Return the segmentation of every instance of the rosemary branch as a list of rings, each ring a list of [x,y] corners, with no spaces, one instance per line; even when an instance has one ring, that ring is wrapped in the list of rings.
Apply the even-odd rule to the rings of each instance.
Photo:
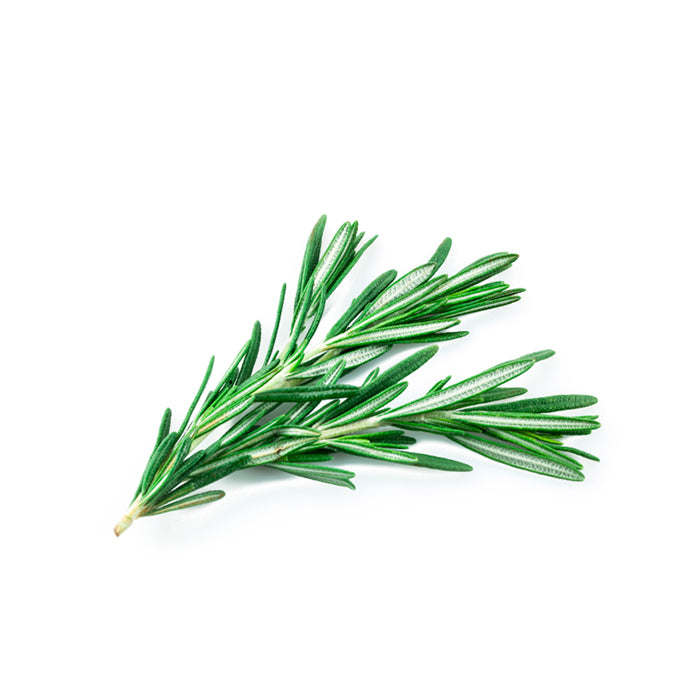
[[[261,327],[259,322],[214,389],[202,399],[212,373],[214,358],[210,360],[203,380],[179,429],[172,432],[170,408],[164,412],[154,447],[129,509],[114,529],[117,537],[138,518],[208,503],[224,496],[224,492],[199,490],[236,471],[262,465],[307,478],[352,489],[354,473],[325,464],[337,453],[451,471],[468,471],[472,468],[463,462],[408,450],[417,440],[406,431],[439,434],[483,456],[518,468],[573,481],[583,480],[582,465],[574,456],[597,459],[592,455],[563,444],[563,436],[588,434],[599,426],[595,416],[560,417],[553,413],[593,405],[597,399],[586,395],[562,395],[508,402],[527,390],[500,386],[554,353],[546,350],[503,363],[465,380],[450,384],[451,376],[437,383],[424,397],[397,407],[389,407],[409,385],[403,380],[435,355],[438,342],[464,337],[468,332],[452,330],[463,316],[513,303],[522,291],[499,281],[486,281],[509,268],[518,257],[504,252],[481,258],[452,275],[437,275],[449,252],[452,242],[447,237],[428,261],[398,278],[395,269],[381,274],[359,293],[320,343],[311,347],[328,299],[375,238],[362,242],[357,223],[344,223],[323,251],[322,241],[326,217],[319,219],[307,242],[298,279],[289,334],[283,348],[275,349],[287,288],[283,284],[270,341],[260,367],[255,371],[261,349]],[[384,371],[375,366],[360,386],[339,381],[350,372],[381,357],[393,346],[402,342],[427,345]],[[205,448],[199,444],[215,430],[218,436]]]

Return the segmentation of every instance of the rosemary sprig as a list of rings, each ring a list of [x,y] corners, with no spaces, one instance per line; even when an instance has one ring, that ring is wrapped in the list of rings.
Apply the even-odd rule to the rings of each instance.
[[[504,252],[481,258],[452,275],[437,274],[449,253],[451,241],[446,238],[428,261],[398,278],[395,269],[381,274],[359,293],[320,343],[312,345],[328,299],[375,238],[363,243],[356,223],[344,223],[323,251],[324,216],[315,224],[306,246],[297,283],[289,335],[283,347],[275,349],[287,288],[282,287],[270,343],[256,371],[261,349],[261,325],[256,322],[248,339],[214,389],[202,400],[215,363],[212,356],[203,380],[179,429],[171,430],[171,410],[165,409],[153,450],[128,511],[114,529],[118,536],[138,518],[211,502],[224,496],[223,490],[200,491],[235,471],[263,465],[305,478],[352,488],[354,473],[326,464],[337,453],[449,471],[471,471],[467,463],[409,450],[417,440],[406,431],[440,434],[476,453],[511,466],[571,481],[583,481],[582,465],[574,456],[595,459],[591,454],[563,445],[563,436],[588,434],[599,426],[595,416],[562,417],[554,414],[563,410],[588,407],[597,401],[590,395],[565,395],[510,401],[527,390],[501,386],[554,353],[548,350],[518,358],[453,384],[450,376],[437,383],[423,398],[391,408],[408,385],[405,379],[433,357],[438,347],[432,343],[464,337],[468,332],[452,330],[465,315],[514,303],[523,290],[489,279],[509,268],[518,257]],[[407,358],[382,371],[375,367],[360,386],[340,381],[349,371],[377,359],[398,343],[428,344]],[[214,432],[216,436],[206,448],[199,444]]]

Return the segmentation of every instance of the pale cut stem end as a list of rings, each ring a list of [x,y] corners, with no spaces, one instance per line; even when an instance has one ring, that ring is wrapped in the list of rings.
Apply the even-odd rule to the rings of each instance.
[[[134,521],[141,515],[140,501],[137,499],[129,510],[114,528],[114,534],[118,537],[131,526]]]

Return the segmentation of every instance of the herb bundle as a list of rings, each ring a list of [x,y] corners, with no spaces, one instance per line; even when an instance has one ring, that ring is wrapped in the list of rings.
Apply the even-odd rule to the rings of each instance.
[[[396,402],[409,384],[404,380],[434,356],[439,342],[464,337],[468,332],[453,330],[462,316],[514,303],[522,291],[500,281],[486,281],[509,268],[518,256],[501,252],[479,259],[452,275],[438,274],[452,243],[446,238],[428,261],[397,279],[397,271],[389,270],[368,284],[354,299],[321,342],[313,342],[328,299],[375,238],[362,243],[357,223],[344,223],[323,250],[324,216],[317,222],[307,242],[296,287],[290,331],[285,343],[278,348],[277,340],[287,288],[282,287],[270,341],[263,355],[260,324],[255,322],[250,336],[216,386],[205,394],[215,361],[212,356],[203,380],[179,428],[172,430],[170,408],[164,412],[154,447],[127,513],[114,528],[117,537],[139,517],[156,515],[217,500],[226,495],[220,490],[202,490],[236,471],[264,465],[286,473],[352,489],[354,472],[328,465],[334,454],[345,453],[358,457],[450,471],[471,471],[467,463],[414,451],[415,432],[441,435],[476,453],[505,464],[549,476],[580,482],[584,478],[578,457],[598,459],[592,455],[562,443],[565,436],[587,434],[599,427],[596,416],[560,416],[559,411],[587,407],[597,402],[594,396],[571,394],[511,401],[527,389],[501,386],[553,354],[550,350],[533,353],[495,366],[470,378],[452,382],[449,376],[435,384],[424,397],[402,404]],[[359,385],[345,382],[345,376],[357,368],[378,359],[398,343],[428,344],[413,354],[383,370],[375,366]]]

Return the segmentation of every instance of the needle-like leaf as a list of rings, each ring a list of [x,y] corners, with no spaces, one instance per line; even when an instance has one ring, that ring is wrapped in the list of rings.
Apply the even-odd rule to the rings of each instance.
[[[268,349],[264,358],[263,365],[267,365],[270,358],[271,358],[278,332],[286,294],[286,284],[283,284],[281,290],[273,329],[269,343]]]
[[[259,401],[290,402],[296,402],[317,401],[334,398],[343,398],[355,395],[359,392],[358,388],[352,385],[337,385],[324,387],[320,386],[304,386],[274,389],[255,393],[255,399]]]
[[[225,492],[220,490],[212,490],[214,491],[205,492],[180,499],[144,514],[147,515],[156,515],[204,504],[219,500],[225,496]]]
[[[410,338],[417,339],[423,336],[445,330],[456,325],[460,321],[443,321],[434,323],[408,324],[362,334],[356,336],[350,335],[339,336],[329,341],[329,347],[346,347],[363,345],[393,343],[400,340],[406,340]]]
[[[434,393],[424,398],[412,402],[390,412],[388,418],[396,418],[449,407],[465,399],[495,387],[523,373],[532,367],[534,360],[518,360],[500,365],[469,379]]]
[[[582,434],[587,434],[599,426],[597,422],[583,418],[576,418],[572,417],[566,418],[531,413],[517,412],[511,413],[501,412],[477,411],[471,410],[461,414],[455,414],[455,419],[468,424],[487,427],[508,428],[520,430],[532,430],[571,435]]]
[[[451,438],[456,442],[468,448],[477,453],[508,465],[545,475],[573,481],[581,481],[585,478],[581,471],[564,465],[547,458],[533,454],[528,451],[480,438],[463,436]]]
[[[515,402],[490,404],[490,405],[481,410],[496,411],[521,412],[535,413],[552,412],[581,408],[591,406],[597,402],[596,397],[587,395],[573,394],[566,395],[557,395],[523,400]]]

